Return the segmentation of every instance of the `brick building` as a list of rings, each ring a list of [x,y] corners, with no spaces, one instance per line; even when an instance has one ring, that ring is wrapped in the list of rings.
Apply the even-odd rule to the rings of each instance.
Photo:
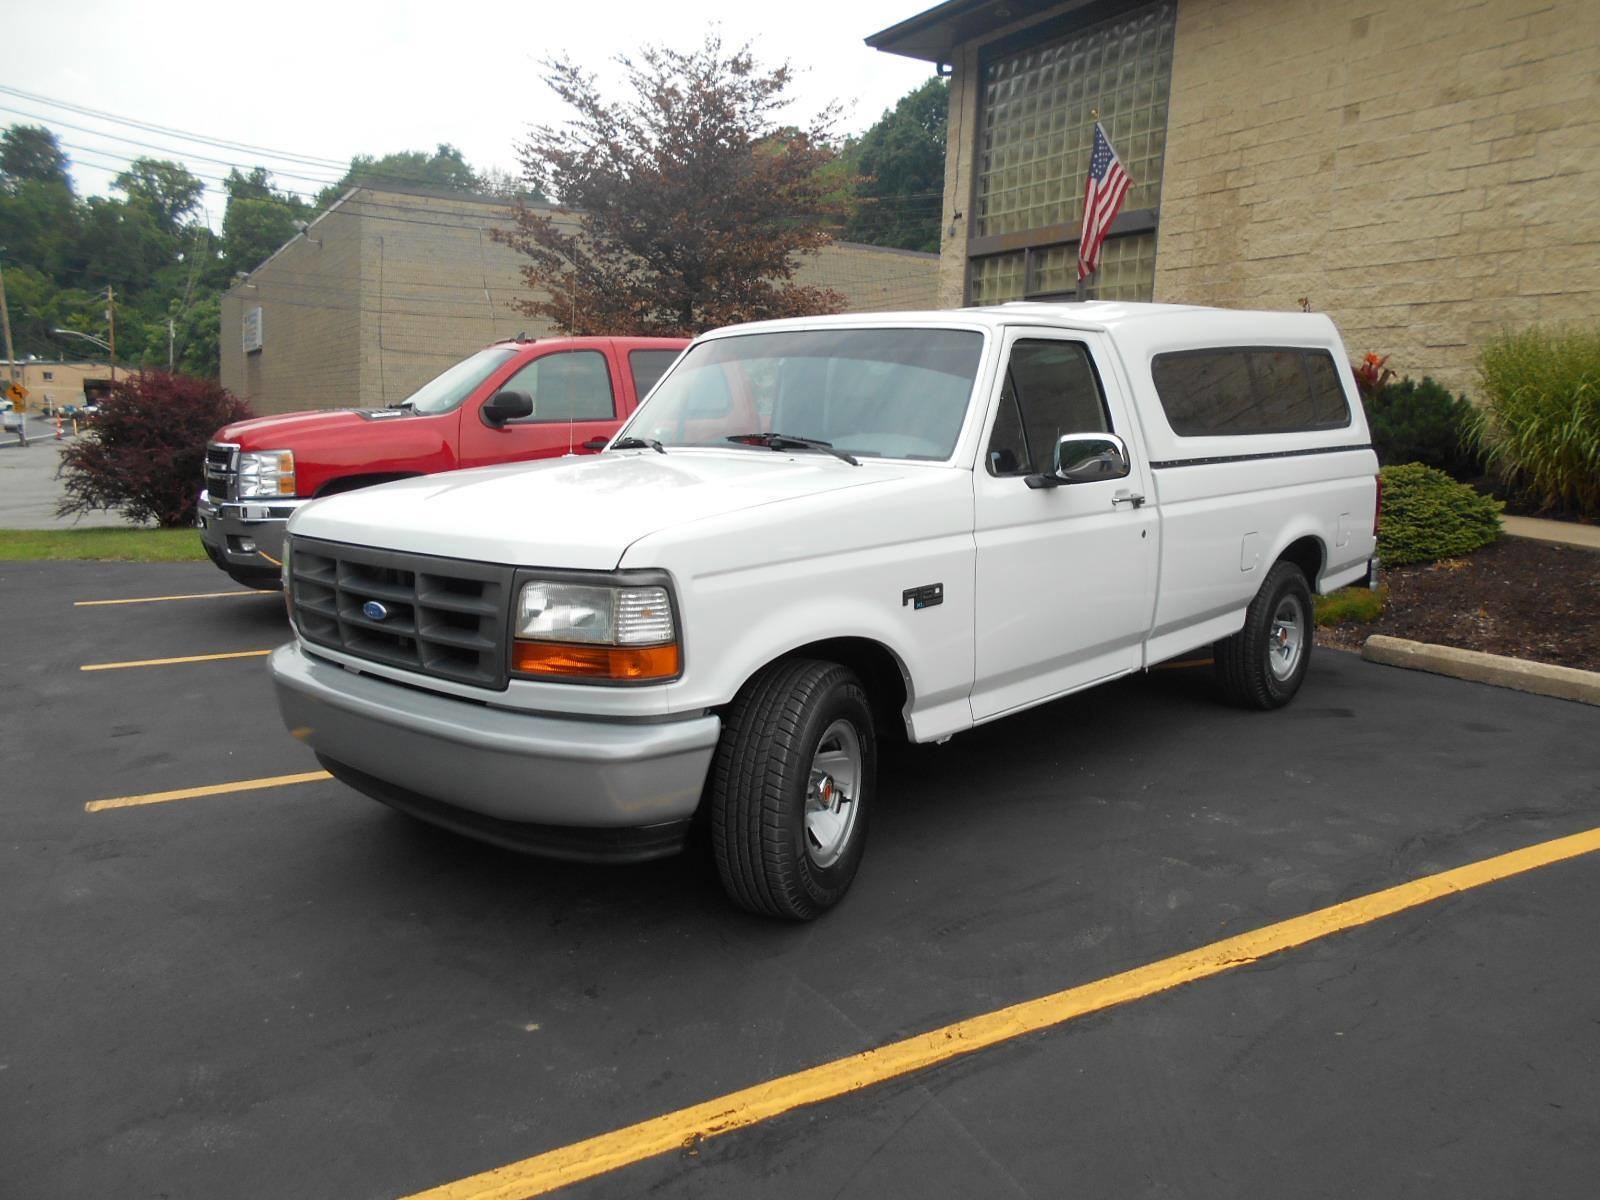
[[[1351,351],[1393,353],[1392,367],[1470,390],[1476,349],[1501,328],[1600,319],[1600,3],[1591,0],[1089,0],[1053,4],[1013,0],[952,0],[866,39],[875,48],[940,64],[952,81],[939,291],[942,306],[1071,295],[1094,108],[1134,183],[1090,295],[1289,310],[1303,297],[1336,320]]]
[[[537,337],[552,330],[510,308],[510,301],[527,293],[519,270],[525,258],[490,238],[490,229],[505,226],[505,200],[431,191],[355,188],[225,294],[221,306],[221,375],[223,384],[264,414],[311,407],[379,405],[401,399],[455,361],[489,342],[526,332]],[[847,296],[851,312],[935,307],[938,255],[837,243],[803,262],[798,281],[834,288]]]

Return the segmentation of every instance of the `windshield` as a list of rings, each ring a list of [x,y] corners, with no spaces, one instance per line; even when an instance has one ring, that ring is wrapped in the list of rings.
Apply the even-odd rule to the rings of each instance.
[[[658,441],[666,445],[730,445],[728,437],[769,433],[820,440],[858,457],[943,461],[953,453],[972,389],[982,346],[980,332],[951,329],[814,329],[801,331],[750,334],[710,340],[693,345],[627,425],[622,435]]]
[[[438,415],[454,410],[496,369],[518,353],[516,348],[500,346],[485,349],[454,365],[414,392],[401,406],[410,406],[414,412],[427,415]]]

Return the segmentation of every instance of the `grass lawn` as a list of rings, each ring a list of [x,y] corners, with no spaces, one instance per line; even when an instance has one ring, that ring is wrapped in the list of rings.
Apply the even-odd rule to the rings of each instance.
[[[0,529],[0,561],[75,560],[158,562],[207,561],[197,529],[88,528],[83,529],[31,530]]]

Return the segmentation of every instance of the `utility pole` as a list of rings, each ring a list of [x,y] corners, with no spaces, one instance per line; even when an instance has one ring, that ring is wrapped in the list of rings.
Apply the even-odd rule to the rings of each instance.
[[[113,387],[116,381],[115,346],[115,300],[113,288],[109,284],[106,293],[108,306],[106,311],[109,327],[110,380]]]
[[[17,366],[14,352],[9,314],[4,285],[3,265],[0,265],[0,325],[3,325],[4,343],[8,364],[8,381],[14,387],[17,382]],[[25,401],[18,401],[15,406],[18,417],[19,440],[22,446],[27,446],[26,422],[27,418]]]
[[[173,373],[174,369],[175,322],[173,318],[169,316],[168,323],[168,374]]]

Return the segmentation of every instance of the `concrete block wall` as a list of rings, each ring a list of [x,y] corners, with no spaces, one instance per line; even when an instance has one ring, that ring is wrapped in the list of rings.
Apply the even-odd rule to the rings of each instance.
[[[353,192],[224,296],[222,307],[222,382],[264,414],[313,407],[387,404],[403,398],[438,373],[486,344],[525,333],[536,338],[554,332],[550,323],[516,312],[511,301],[530,294],[521,272],[525,257],[490,237],[490,230],[511,226],[505,201],[493,198],[359,189]],[[853,312],[935,307],[938,261],[935,255],[840,243],[802,261],[797,280],[843,291]],[[259,302],[264,310],[264,349],[246,356],[241,350],[241,325],[246,308]],[[577,221],[557,214],[558,223],[571,226]]]
[[[358,215],[336,208],[325,214],[224,295],[221,304],[221,376],[223,384],[262,415],[360,403],[362,391],[358,350],[365,297],[361,288],[362,223]],[[262,349],[248,354],[242,350],[242,328],[245,310],[258,305],[263,309]]]
[[[1358,6],[1314,0],[1180,0],[1155,282],[1157,300],[1291,310],[1301,296],[1336,320],[1353,355],[1380,351],[1402,374],[1428,375],[1472,395],[1476,353],[1485,340],[1504,328],[1600,320],[1600,4],[1593,0],[1371,0]]]

